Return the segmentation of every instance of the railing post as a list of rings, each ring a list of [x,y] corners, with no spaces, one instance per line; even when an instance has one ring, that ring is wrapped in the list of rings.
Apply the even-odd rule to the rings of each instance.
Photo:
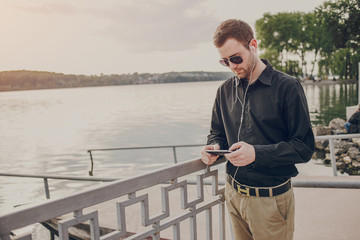
[[[337,176],[337,170],[336,161],[334,148],[334,144],[333,141],[335,140],[330,138],[329,140],[330,152],[332,166],[333,172],[333,176]]]
[[[190,217],[190,236],[191,234],[190,239],[193,240],[197,240],[197,224],[196,215],[192,215],[194,216]]]
[[[173,148],[174,162],[175,164],[179,163],[177,161],[176,151],[176,147],[175,146],[171,147]]]
[[[92,176],[93,176],[93,159],[91,150],[88,150],[88,151],[90,155],[91,164],[91,168],[89,172],[89,175]]]
[[[46,195],[46,199],[50,199],[50,193],[49,189],[48,180],[47,178],[43,178],[44,182],[45,193]]]
[[[210,208],[206,210],[205,209],[206,215],[206,239],[209,240],[213,240],[212,222],[212,209]]]
[[[180,225],[181,224],[177,223],[173,226],[173,239],[176,240],[180,240]]]
[[[220,240],[224,240],[226,239],[225,228],[226,223],[225,222],[225,207],[224,202],[220,204],[219,205],[219,230],[220,228],[219,233],[219,238]]]

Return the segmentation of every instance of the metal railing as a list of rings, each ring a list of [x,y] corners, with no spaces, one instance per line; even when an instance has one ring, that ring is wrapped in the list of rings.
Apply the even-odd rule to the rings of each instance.
[[[89,175],[91,176],[93,175],[93,171],[94,165],[93,157],[92,153],[96,151],[110,151],[129,150],[135,150],[154,149],[164,149],[168,148],[172,149],[173,153],[173,155],[174,163],[177,164],[178,162],[176,149],[178,148],[182,148],[195,147],[204,146],[204,144],[191,144],[189,145],[175,145],[155,146],[135,147],[127,147],[111,148],[91,149],[87,150],[88,154],[89,153],[91,164],[91,170],[89,171]]]
[[[45,221],[61,215],[73,212],[74,216],[70,220],[59,222],[59,229],[60,239],[68,239],[68,229],[75,224],[90,220],[92,235],[91,239],[100,239],[104,240],[115,239],[126,235],[126,220],[123,214],[127,206],[140,202],[142,206],[142,216],[144,226],[152,226],[150,230],[135,234],[124,239],[142,239],[146,236],[151,236],[155,239],[160,239],[160,231],[172,226],[174,230],[173,239],[180,239],[180,222],[189,218],[191,223],[190,229],[191,239],[196,239],[196,215],[203,211],[211,217],[211,207],[219,205],[221,215],[219,221],[222,227],[219,239],[225,239],[223,216],[223,189],[218,189],[218,185],[223,185],[225,181],[218,181],[218,170],[211,171],[198,159],[176,164],[154,172],[130,179],[122,180],[111,178],[78,177],[66,176],[42,175],[0,173],[0,176],[43,178],[44,182],[46,197],[50,198],[48,179],[61,179],[81,181],[93,181],[114,182],[63,198],[49,201],[35,206],[0,216],[0,240],[10,240],[10,232],[19,228],[36,223]],[[88,207],[127,195],[130,199],[116,204],[117,208],[118,228],[111,233],[103,236],[99,236],[98,212],[84,214],[83,210]],[[143,189],[166,183],[169,185],[161,188],[162,194],[161,200],[163,208],[162,213],[150,220],[148,211],[148,198],[146,194],[136,198],[136,193]],[[293,187],[330,188],[360,188],[360,181],[318,181],[300,180],[294,179]],[[182,201],[182,208],[189,211],[175,219],[167,220],[169,213],[169,205],[168,192],[180,188]],[[360,138],[360,134],[344,134],[338,135],[315,136],[315,140],[329,140],[330,153],[334,176],[337,176],[334,140],[341,139]],[[204,184],[210,184],[203,179],[212,177],[212,195],[217,198],[204,204]],[[198,198],[190,203],[187,199],[187,188],[188,184],[197,184]],[[143,147],[146,148],[159,148],[194,147],[202,145],[179,145],[171,146]],[[87,151],[99,151],[139,149],[140,148],[128,148],[92,149]],[[194,182],[188,176],[205,169],[204,173],[198,175]],[[211,236],[212,230],[208,223],[207,235]],[[189,180],[178,182],[180,177],[185,177]],[[31,234],[25,237],[17,239],[31,239]],[[223,160],[217,161],[215,165],[225,161]],[[176,163],[176,153],[174,149],[174,158]]]
[[[50,199],[50,193],[49,188],[48,179],[61,179],[66,180],[89,181],[94,181],[107,182],[117,180],[120,178],[109,178],[87,177],[59,176],[57,175],[45,175],[23,174],[18,174],[4,173],[0,172],[0,176],[20,177],[31,178],[43,178],[45,193],[47,199]],[[156,146],[134,147],[109,148],[97,149],[90,149],[86,151],[90,154],[91,165],[90,176],[92,176],[93,169],[94,165],[92,152],[97,151],[114,151],[129,150],[152,149],[164,149],[168,148],[172,149],[173,153],[173,159],[175,164],[179,163],[178,162],[177,153],[176,149],[179,148],[196,147],[203,146],[203,144],[191,144],[187,145],[176,145]],[[360,134],[341,134],[339,135],[331,135],[315,136],[315,141],[325,140],[329,140],[330,153],[331,163],[333,171],[333,176],[337,176],[337,172],[336,159],[334,145],[334,140],[341,139],[345,139],[360,138]]]
[[[315,141],[325,140],[329,140],[330,152],[331,161],[333,172],[333,176],[337,176],[337,172],[336,159],[334,145],[334,140],[343,139],[345,139],[360,138],[360,134],[340,134],[338,135],[329,135],[315,136]],[[176,148],[187,147],[194,147],[203,146],[205,145],[195,144],[193,145],[185,145],[163,146],[159,146],[137,147],[130,147],[114,148],[92,149],[87,150],[90,156],[91,164],[91,169],[90,173],[92,173],[93,169],[93,159],[92,152],[95,151],[105,151],[132,150],[146,149],[163,148],[172,148],[173,150],[174,161],[175,165],[178,161],[177,160]]]
[[[337,176],[337,172],[336,159],[334,145],[334,140],[341,139],[345,139],[360,138],[360,134],[342,134],[338,135],[331,135],[315,136],[315,140],[317,141],[322,140],[329,140],[330,154],[331,161],[333,172],[333,176]]]
[[[122,180],[117,180],[98,187],[53,200],[48,200],[42,203],[0,216],[0,239],[5,240],[15,239],[20,240],[31,240],[33,236],[29,234],[16,238],[10,238],[11,232],[26,226],[47,221],[66,214],[73,213],[73,216],[66,217],[57,222],[57,226],[60,240],[69,240],[69,229],[81,223],[90,221],[90,239],[95,240],[110,240],[122,238],[128,240],[144,239],[150,236],[154,239],[160,239],[162,231],[173,227],[173,234],[172,239],[197,239],[197,218],[199,214],[205,212],[206,216],[206,221],[201,229],[205,229],[207,239],[225,239],[224,188],[219,188],[218,171],[204,165],[199,158],[174,165],[133,178]],[[351,179],[339,181],[335,178],[330,180],[317,180],[293,179],[293,187],[307,187],[360,189],[360,181]],[[117,228],[100,236],[100,229],[99,218],[101,213],[95,207],[99,208],[99,204],[105,204],[110,202],[116,209]],[[136,232],[131,233],[127,232],[129,221],[125,212],[127,208],[136,204],[141,204],[140,218],[144,228]],[[161,191],[160,200],[155,204],[162,208],[156,216],[149,217],[149,194],[155,192],[153,187],[160,187]],[[177,201],[183,211],[175,215],[171,215],[173,205],[168,192],[179,190]],[[206,178],[211,178],[211,193],[204,194],[204,182]],[[189,181],[196,173],[196,188],[193,192],[189,191]],[[213,223],[212,207],[219,206],[218,219]],[[189,231],[181,231],[180,226],[185,220],[189,220]],[[218,237],[213,236],[213,225],[219,226]],[[219,159],[214,165],[224,163],[225,159]],[[190,235],[190,237],[182,237],[181,233]],[[128,199],[118,199],[128,195]],[[148,193],[142,193],[145,188]],[[107,181],[112,179],[102,179]]]
[[[0,172],[0,176],[16,177],[25,178],[42,178],[43,180],[46,199],[50,199],[50,194],[48,178],[49,179],[68,180],[81,181],[104,182],[109,182],[119,180],[119,178],[110,178],[88,177],[81,177],[52,175],[26,174],[14,174],[10,173]],[[126,150],[130,150],[153,149],[162,149],[171,148],[173,152],[174,162],[177,165],[178,161],[176,148],[181,148],[196,147],[203,146],[203,144],[194,144],[190,145],[184,145],[162,146],[156,146],[134,147],[111,148],[97,149],[90,149],[86,151],[90,154],[91,166],[91,170],[89,171],[89,175],[92,176],[94,166],[92,152],[97,151],[103,151]],[[189,184],[196,184],[190,181]]]
[[[10,240],[11,231],[36,223],[40,223],[73,212],[73,216],[58,222],[59,239],[69,239],[69,228],[84,222],[90,221],[91,239],[102,240],[118,239],[122,237],[128,240],[143,239],[151,236],[154,239],[160,239],[161,231],[173,227],[173,239],[181,239],[180,223],[186,220],[190,221],[189,231],[190,239],[197,239],[197,223],[196,218],[201,212],[206,212],[206,233],[209,239],[213,239],[212,218],[212,207],[219,206],[219,217],[217,226],[220,226],[219,236],[214,239],[225,239],[224,204],[224,188],[219,188],[217,170],[210,170],[199,158],[177,164],[136,177],[124,180],[118,180],[92,189],[54,200],[48,200],[43,203],[0,216],[0,240]],[[115,201],[117,221],[117,229],[100,237],[99,231],[99,212],[95,210],[89,212],[87,208],[102,203],[117,199],[124,196],[128,196],[128,200]],[[141,204],[141,218],[144,229],[129,236],[126,219],[125,209],[137,203]],[[153,217],[149,217],[149,200],[148,193],[137,196],[141,190],[161,185],[161,212]],[[180,190],[181,207],[183,211],[175,216],[171,216],[171,204],[168,192]],[[196,173],[196,196],[191,196],[187,180],[178,180],[183,177],[190,178]],[[204,193],[204,178],[212,178],[211,197],[206,197]],[[32,239],[31,233],[19,239]],[[224,163],[224,159],[220,159],[216,164]],[[195,199],[189,202],[189,198]],[[163,184],[169,182],[171,184]]]
[[[109,182],[114,181],[120,179],[118,178],[103,178],[95,177],[97,178],[91,177],[81,177],[69,176],[61,175],[63,176],[55,175],[50,175],[30,174],[18,174],[6,173],[0,172],[0,176],[14,177],[27,178],[42,178],[44,183],[44,187],[46,199],[50,199],[50,192],[49,188],[48,179],[68,180],[79,181],[103,182]]]

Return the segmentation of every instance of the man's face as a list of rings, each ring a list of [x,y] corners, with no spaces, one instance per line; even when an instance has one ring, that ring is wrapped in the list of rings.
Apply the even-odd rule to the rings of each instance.
[[[218,51],[220,55],[220,58],[228,59],[231,57],[236,56],[240,56],[243,60],[243,62],[239,64],[232,63],[232,62],[228,60],[229,64],[229,68],[241,79],[241,78],[245,78],[249,80],[250,75],[254,61],[254,57],[253,54],[251,54],[250,50],[245,48],[243,44],[234,39],[231,38],[226,41],[222,47],[218,48]]]

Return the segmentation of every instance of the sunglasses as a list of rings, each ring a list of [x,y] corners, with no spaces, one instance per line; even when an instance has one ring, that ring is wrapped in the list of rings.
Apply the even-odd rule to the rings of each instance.
[[[230,65],[230,62],[236,64],[241,64],[243,62],[243,58],[240,56],[233,56],[229,58],[224,58],[219,60],[219,63],[224,66],[227,67],[231,66]]]

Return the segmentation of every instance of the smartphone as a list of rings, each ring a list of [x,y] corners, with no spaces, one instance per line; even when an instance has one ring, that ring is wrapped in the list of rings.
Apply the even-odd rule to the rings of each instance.
[[[230,150],[206,150],[207,153],[212,153],[210,154],[222,156],[225,154],[233,152]]]

